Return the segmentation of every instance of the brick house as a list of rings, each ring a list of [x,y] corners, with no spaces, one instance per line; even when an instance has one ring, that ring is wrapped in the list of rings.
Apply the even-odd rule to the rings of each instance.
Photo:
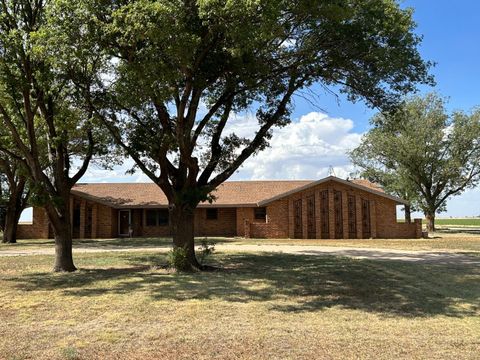
[[[345,238],[421,238],[421,220],[417,219],[412,223],[397,221],[397,205],[408,204],[404,200],[387,194],[379,187],[365,180],[344,180],[331,176],[317,181],[232,181],[222,184],[215,192],[215,203],[201,203],[195,213],[195,236],[210,236],[260,238],[313,238],[322,239]],[[119,183],[102,184],[78,184],[73,188],[71,201],[72,215],[72,230],[74,238],[112,238],[132,235],[138,237],[170,236],[171,231],[166,197],[155,184]],[[19,224],[19,238],[48,238],[52,235],[44,209],[33,208],[33,224]]]

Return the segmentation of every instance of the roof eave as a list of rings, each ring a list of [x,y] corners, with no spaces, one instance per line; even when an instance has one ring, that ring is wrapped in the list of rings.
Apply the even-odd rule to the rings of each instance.
[[[263,200],[258,202],[258,206],[264,206],[274,201],[284,198],[288,196],[321,184],[330,181],[335,181],[342,184],[350,186],[376,195],[387,198],[394,201],[399,204],[406,205],[411,204],[407,201],[398,197],[394,196],[372,189],[368,187],[335,177],[336,176],[329,176],[319,180],[295,189],[286,192],[275,196],[271,198]]]
[[[84,193],[78,190],[73,190],[72,188],[71,194],[90,201],[98,203],[111,208],[118,209],[135,209],[168,208],[168,204],[151,203],[149,204],[119,204],[113,203],[99,197]],[[197,206],[199,208],[223,208],[256,207],[259,206],[255,203],[240,203],[228,204],[202,203]]]

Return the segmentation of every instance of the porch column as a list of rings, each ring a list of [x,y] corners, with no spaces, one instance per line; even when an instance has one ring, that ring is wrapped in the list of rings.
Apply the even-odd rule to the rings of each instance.
[[[315,223],[316,235],[316,239],[321,239],[321,200],[320,191],[318,190],[316,191],[315,192]]]
[[[362,225],[363,225],[362,218],[362,197],[357,194],[355,199],[356,223],[356,227],[357,239],[361,239],[363,238],[363,234]]]
[[[334,190],[332,186],[328,186],[328,192],[329,212],[329,239],[334,239],[335,237],[335,217],[334,196]]]
[[[248,219],[244,219],[244,228],[245,238],[251,238],[251,231],[250,223]]]
[[[374,200],[370,200],[370,219],[371,225],[370,223],[371,229],[371,237],[373,238],[377,238],[376,213],[375,201]]]
[[[349,236],[349,229],[348,208],[348,194],[346,190],[342,190],[342,209],[343,229],[343,238],[348,240]]]
[[[288,201],[288,230],[289,238],[292,239],[294,238],[294,210],[293,201],[294,200],[290,199]]]
[[[86,201],[82,199],[80,205],[80,222],[79,237],[80,239],[84,239],[85,237],[85,233],[86,213]]]

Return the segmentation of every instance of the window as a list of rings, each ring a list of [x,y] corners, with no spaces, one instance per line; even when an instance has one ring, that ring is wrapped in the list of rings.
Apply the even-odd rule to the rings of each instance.
[[[261,220],[265,221],[266,219],[266,208],[264,207],[254,208],[254,216],[255,220]]]
[[[206,212],[206,219],[209,220],[217,220],[218,218],[218,209],[207,209]]]
[[[158,210],[158,225],[161,226],[168,226],[169,222],[169,213],[168,209],[162,209]]]
[[[146,210],[146,226],[168,226],[169,224],[169,213],[168,209],[149,209],[151,210]]]
[[[146,213],[146,226],[157,226],[157,211],[155,210],[147,210]]]

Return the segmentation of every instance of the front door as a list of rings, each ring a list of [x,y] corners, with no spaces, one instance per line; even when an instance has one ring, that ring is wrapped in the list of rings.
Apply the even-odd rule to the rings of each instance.
[[[130,210],[120,210],[119,213],[119,236],[128,236],[129,234],[130,220]]]

